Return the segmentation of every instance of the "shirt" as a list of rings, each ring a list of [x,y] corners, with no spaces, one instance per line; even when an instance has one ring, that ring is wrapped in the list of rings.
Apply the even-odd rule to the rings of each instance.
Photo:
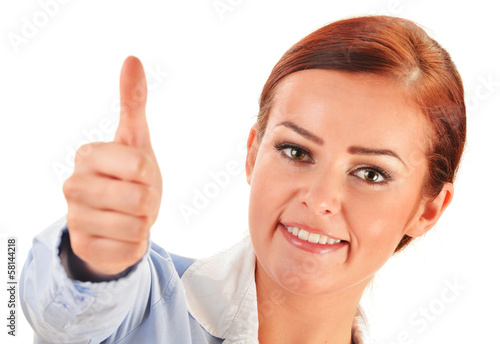
[[[63,217],[34,238],[32,248],[23,268],[20,283],[21,304],[25,315],[35,332],[35,343],[160,343],[252,344],[258,343],[258,316],[255,280],[255,256],[249,236],[232,247],[205,259],[195,260],[170,254],[152,242],[147,253],[128,275],[115,281],[94,283],[71,280],[62,265],[59,256],[62,233],[66,230],[66,218]],[[370,344],[364,313],[358,306],[352,329],[352,337],[355,344]]]

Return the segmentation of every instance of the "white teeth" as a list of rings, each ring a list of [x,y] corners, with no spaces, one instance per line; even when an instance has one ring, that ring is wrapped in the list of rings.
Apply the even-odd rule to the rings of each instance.
[[[320,236],[319,234],[311,233],[310,233],[308,238],[307,240],[312,243],[317,243],[319,242],[319,238]]]
[[[284,227],[293,235],[299,238],[299,239],[313,243],[326,244],[337,244],[341,242],[341,240],[336,240],[329,237],[325,235],[321,235],[316,233],[311,233],[297,227]]]
[[[308,240],[309,232],[306,231],[302,229],[301,228],[298,234],[298,238],[306,241]]]

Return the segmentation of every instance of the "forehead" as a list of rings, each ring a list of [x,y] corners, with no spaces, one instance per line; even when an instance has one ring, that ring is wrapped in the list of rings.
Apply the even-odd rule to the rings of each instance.
[[[388,146],[395,147],[404,145],[407,151],[427,151],[428,140],[431,130],[430,125],[424,116],[407,96],[402,85],[390,78],[372,74],[350,73],[330,70],[312,69],[292,73],[282,80],[276,91],[271,110],[268,127],[272,128],[276,124],[286,120],[294,121],[321,136],[327,142],[329,138],[342,139],[349,144],[373,146]]]

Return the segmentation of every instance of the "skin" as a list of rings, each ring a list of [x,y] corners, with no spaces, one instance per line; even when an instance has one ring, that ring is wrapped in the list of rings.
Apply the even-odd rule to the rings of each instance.
[[[63,190],[68,206],[67,220],[72,249],[77,256],[84,261],[94,280],[107,280],[131,266],[140,260],[147,250],[149,232],[158,215],[162,192],[162,182],[160,170],[151,144],[145,110],[147,95],[147,84],[142,64],[137,58],[130,56],[124,61],[120,78],[120,94],[121,102],[120,121],[113,142],[90,143],[79,148],[76,155],[74,172],[64,183]]]
[[[248,138],[247,179],[251,186],[249,212],[249,230],[257,258],[256,279],[259,310],[259,339],[261,343],[350,343],[352,321],[363,291],[373,276],[391,256],[404,234],[414,237],[421,236],[433,226],[452,199],[453,186],[447,183],[435,199],[422,198],[422,185],[427,172],[425,153],[431,129],[424,117],[405,97],[401,85],[384,77],[314,69],[292,73],[281,82],[276,93],[265,133],[260,141],[257,137],[257,126],[253,127]],[[311,252],[303,250],[286,239],[286,233],[279,228],[281,223],[309,226],[321,233],[346,242],[341,249],[330,252]]]
[[[259,343],[350,343],[351,325],[360,296],[373,275],[392,254],[404,233],[416,237],[424,234],[432,227],[452,199],[453,186],[448,183],[434,200],[421,197],[422,182],[426,174],[425,151],[429,128],[422,115],[406,100],[397,84],[387,79],[368,75],[350,75],[332,71],[310,70],[295,73],[284,79],[278,89],[264,137],[257,140],[257,126],[250,130],[246,168],[248,181],[251,186],[249,217],[250,233],[257,257],[256,282],[259,316]],[[162,178],[150,140],[145,110],[147,89],[144,71],[139,59],[128,56],[123,65],[120,80],[121,109],[119,125],[113,142],[89,144],[81,147],[76,154],[74,174],[65,182],[63,189],[68,205],[67,217],[71,246],[95,281],[107,280],[139,261],[146,252],[150,229],[157,217],[162,195]],[[300,249],[286,240],[278,225],[282,221],[291,221],[313,227],[320,232],[345,241],[344,247],[334,252],[314,253]],[[381,186],[364,181],[365,172],[372,178],[377,175],[367,170],[366,165],[390,171],[391,178]],[[391,150],[405,162],[386,154],[366,155],[366,148]],[[276,148],[275,144],[284,142],[302,147],[294,150],[289,147]],[[304,136],[304,129],[320,140]],[[71,276],[71,267],[63,261]]]

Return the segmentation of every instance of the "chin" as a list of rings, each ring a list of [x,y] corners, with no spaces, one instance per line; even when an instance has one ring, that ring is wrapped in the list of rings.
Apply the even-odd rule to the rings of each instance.
[[[337,278],[333,278],[333,272],[331,271],[327,274],[323,273],[317,266],[317,262],[311,258],[302,260],[297,264],[296,260],[293,264],[290,260],[282,261],[267,271],[269,276],[274,280],[274,282],[289,292],[299,295],[322,295],[334,292],[343,289],[342,281]]]

